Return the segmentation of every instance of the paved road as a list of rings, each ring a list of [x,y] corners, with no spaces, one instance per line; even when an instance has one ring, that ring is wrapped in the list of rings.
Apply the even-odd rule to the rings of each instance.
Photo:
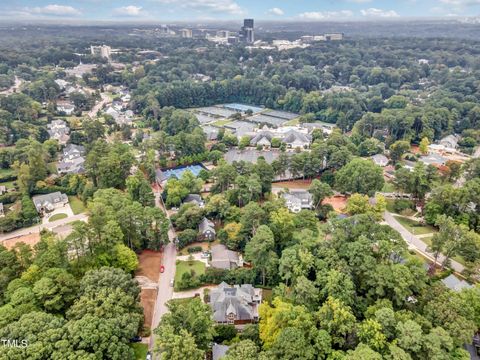
[[[162,259],[162,263],[165,269],[164,273],[160,274],[158,284],[158,290],[157,297],[153,314],[152,325],[152,335],[150,338],[149,348],[153,349],[155,337],[153,331],[158,325],[162,317],[167,311],[166,303],[173,298],[173,287],[169,284],[175,275],[175,266],[177,251],[174,241],[176,234],[170,223],[170,228],[168,233],[170,242],[164,249]],[[156,202],[156,206],[161,208],[166,214],[169,219],[169,217],[161,201],[160,192],[155,192]]]
[[[400,233],[402,237],[407,243],[410,248],[412,248],[431,260],[432,262],[434,259],[434,253],[427,251],[427,244],[404,228],[394,217],[390,212],[384,212],[384,218],[387,224]],[[464,269],[463,265],[453,260],[450,260],[450,266],[455,272],[461,273]],[[441,263],[446,258],[441,254],[437,260]]]
[[[0,235],[0,242],[6,240],[17,237],[30,234],[31,233],[39,233],[42,229],[52,230],[58,227],[62,227],[68,224],[78,220],[82,221],[86,221],[89,217],[85,214],[78,214],[68,218],[62,219],[56,221],[38,225],[27,228],[23,228],[12,232]]]
[[[104,105],[108,103],[110,100],[110,98],[106,95],[102,93],[101,94],[101,101],[98,103],[88,112],[88,116],[93,119],[94,118],[97,116],[98,111],[102,109]]]

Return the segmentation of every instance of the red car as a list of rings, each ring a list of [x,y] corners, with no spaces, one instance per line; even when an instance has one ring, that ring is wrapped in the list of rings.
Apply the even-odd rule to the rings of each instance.
[[[161,265],[160,269],[160,273],[163,273],[165,269],[163,265]]]

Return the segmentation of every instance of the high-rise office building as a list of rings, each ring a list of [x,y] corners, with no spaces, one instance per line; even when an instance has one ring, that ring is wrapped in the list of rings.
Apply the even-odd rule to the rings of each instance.
[[[241,41],[249,43],[253,43],[255,41],[254,30],[254,19],[244,19],[244,24],[239,34],[240,40]]]

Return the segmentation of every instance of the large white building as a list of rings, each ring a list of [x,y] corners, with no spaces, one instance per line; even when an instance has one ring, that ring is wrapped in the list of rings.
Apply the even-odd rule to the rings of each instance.
[[[110,60],[111,52],[111,47],[106,45],[96,46],[91,45],[91,54],[93,55],[97,55]]]

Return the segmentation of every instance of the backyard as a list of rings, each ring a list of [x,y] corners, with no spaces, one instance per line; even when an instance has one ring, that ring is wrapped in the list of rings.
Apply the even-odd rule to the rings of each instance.
[[[147,344],[139,343],[131,343],[129,346],[134,349],[135,355],[135,359],[138,360],[142,360],[146,359],[148,348]]]

